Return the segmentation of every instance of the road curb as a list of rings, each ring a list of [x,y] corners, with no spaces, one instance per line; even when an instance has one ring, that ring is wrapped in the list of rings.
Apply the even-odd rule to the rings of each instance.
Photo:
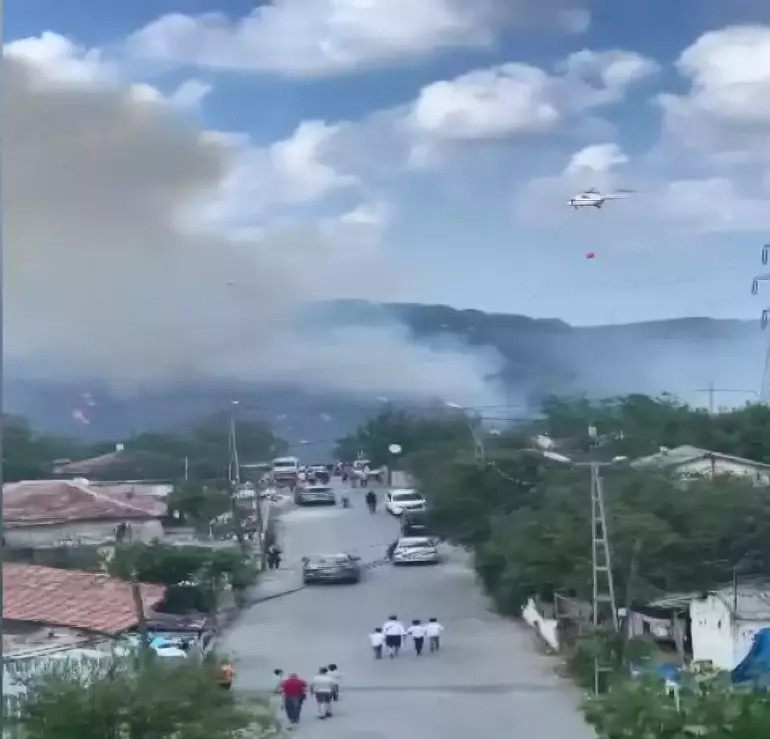
[[[298,592],[305,589],[306,586],[303,585],[268,595],[262,596],[250,601],[247,605],[246,608],[268,601],[275,599]]]

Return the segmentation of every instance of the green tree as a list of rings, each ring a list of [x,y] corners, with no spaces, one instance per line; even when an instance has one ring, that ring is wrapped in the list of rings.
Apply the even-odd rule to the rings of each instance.
[[[3,415],[3,473],[6,482],[12,481],[51,478],[54,462],[58,459],[76,456],[83,451],[83,447],[73,441],[51,436],[36,434],[25,417],[14,415]]]
[[[393,460],[388,448],[393,443],[401,446],[404,457],[431,449],[448,448],[455,449],[463,445],[470,448],[472,439],[468,424],[469,422],[463,413],[442,414],[435,417],[423,417],[402,412],[390,410],[368,421],[352,434],[340,440],[337,445],[336,454],[339,459],[352,460],[361,452],[376,465],[388,464]]]
[[[711,677],[707,679],[691,677],[686,679],[679,690],[679,700],[665,693],[662,681],[655,678],[628,680],[618,683],[608,693],[587,699],[584,708],[587,720],[595,727],[600,739],[686,739],[690,737],[704,737],[708,739],[754,739],[770,735],[770,693],[734,688],[726,677]]]
[[[141,582],[165,585],[167,589],[165,602],[168,609],[177,612],[191,610],[214,612],[217,606],[217,598],[224,583],[228,581],[237,595],[257,580],[256,564],[237,547],[216,550],[188,547],[172,547],[159,544],[131,544],[118,547],[109,565],[110,574],[125,580],[137,579]]]
[[[150,655],[118,660],[105,665],[66,663],[62,666],[48,669],[31,680],[20,706],[20,715],[12,721],[24,739],[234,739],[248,736],[257,739],[265,739],[282,736],[279,723],[266,702],[239,703],[232,694],[221,690],[216,683],[216,663],[208,660],[165,661]]]

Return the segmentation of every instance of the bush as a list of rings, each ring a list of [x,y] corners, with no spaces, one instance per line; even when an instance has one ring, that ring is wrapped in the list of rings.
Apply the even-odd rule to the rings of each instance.
[[[23,739],[237,739],[247,735],[255,739],[265,739],[281,736],[280,724],[266,702],[239,703],[231,693],[221,690],[216,682],[217,663],[212,660],[199,661],[189,658],[181,662],[163,660],[150,654],[143,654],[134,657],[109,661],[104,664],[85,664],[67,661],[62,665],[52,667],[29,682],[17,716],[6,719]]]

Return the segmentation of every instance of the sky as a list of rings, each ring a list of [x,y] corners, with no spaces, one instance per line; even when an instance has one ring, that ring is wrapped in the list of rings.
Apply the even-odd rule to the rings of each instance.
[[[127,2],[12,0],[5,4],[5,208],[10,346],[20,356],[77,346],[81,360],[142,376],[148,364],[177,369],[204,345],[214,365],[233,361],[233,344],[266,346],[261,362],[273,373],[314,362],[277,331],[302,301],[346,297],[431,303],[564,320],[586,326],[690,315],[758,319],[765,304],[749,290],[770,230],[770,7],[765,0],[645,0],[332,0],[134,0]],[[634,192],[597,209],[572,210],[566,200],[588,187]],[[459,362],[453,383],[462,387],[474,370]],[[339,336],[339,347],[308,347],[314,352],[335,351],[357,337]],[[385,351],[376,341],[366,351]]]

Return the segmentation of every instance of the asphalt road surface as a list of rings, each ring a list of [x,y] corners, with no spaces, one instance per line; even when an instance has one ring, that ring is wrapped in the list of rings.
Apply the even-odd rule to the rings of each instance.
[[[441,565],[398,568],[383,564],[367,571],[361,584],[352,586],[318,585],[253,606],[228,635],[223,646],[237,655],[236,689],[246,695],[269,691],[274,687],[273,669],[279,667],[309,679],[322,664],[337,663],[343,676],[341,697],[332,719],[317,720],[313,700],[307,702],[295,734],[313,739],[407,739],[468,739],[493,737],[551,739],[589,739],[595,736],[579,714],[577,690],[554,674],[554,660],[537,653],[529,630],[491,613],[461,553],[449,552]],[[397,522],[383,510],[370,516],[359,493],[353,491],[353,508],[305,508],[288,511],[282,518],[283,546],[286,567],[295,568],[303,554],[345,551],[359,554],[365,562],[382,558],[386,546],[397,536]],[[413,618],[437,617],[445,627],[442,652],[415,657],[409,645],[399,658],[374,661],[366,635],[393,612],[406,624]]]

